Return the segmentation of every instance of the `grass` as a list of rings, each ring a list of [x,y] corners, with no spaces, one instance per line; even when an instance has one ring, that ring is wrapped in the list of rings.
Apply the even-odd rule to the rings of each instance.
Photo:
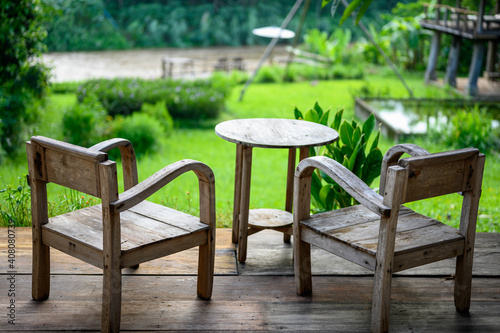
[[[388,89],[392,97],[409,97],[401,83],[389,72],[378,72],[369,76],[364,80],[348,80],[271,84],[254,84],[250,86],[241,102],[238,100],[242,86],[235,87],[228,101],[226,110],[216,122],[236,118],[294,118],[293,110],[295,106],[304,111],[313,106],[316,100],[325,108],[330,106],[335,110],[341,107],[345,108],[344,118],[350,119],[353,115],[353,94],[362,87],[367,85],[377,89]],[[232,222],[232,211],[234,191],[234,181],[235,145],[216,136],[212,125],[201,129],[178,128],[170,135],[161,139],[161,149],[158,153],[141,157],[138,161],[139,179],[143,180],[165,166],[178,160],[188,158],[198,160],[207,164],[213,169],[216,177],[217,227],[230,227]],[[250,208],[284,208],[285,198],[287,151],[276,149],[254,149]],[[478,231],[500,232],[500,201],[496,190],[500,185],[500,161],[498,156],[487,156],[487,158],[479,216]],[[198,201],[197,179],[193,173],[187,173],[168,185],[162,190],[150,198],[153,202],[162,203],[186,212],[197,213]],[[58,138],[62,136],[60,122],[64,108],[76,101],[76,96],[69,94],[52,94],[49,102],[35,134]],[[458,194],[416,203],[411,206],[423,213],[447,221],[452,225],[457,226],[459,213],[452,213],[454,207],[460,205]],[[0,167],[0,189],[9,184],[17,184],[17,178],[28,172],[25,157],[21,156],[15,162],[5,161]],[[417,97],[446,97],[446,92],[423,84],[422,74],[405,74],[406,81]],[[419,139],[416,143],[433,152],[448,149]],[[383,138],[379,145],[383,153],[395,143]],[[58,190],[48,198],[54,202],[59,201],[62,191]],[[0,205],[4,205],[4,200],[0,195]],[[62,193],[69,197],[71,193]],[[378,186],[376,182],[372,186]]]

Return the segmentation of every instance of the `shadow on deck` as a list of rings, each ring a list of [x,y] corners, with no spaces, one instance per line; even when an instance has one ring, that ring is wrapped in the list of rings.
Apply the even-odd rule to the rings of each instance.
[[[143,264],[138,270],[125,269],[123,279],[122,314],[121,325],[122,331],[299,331],[369,332],[373,278],[371,272],[318,249],[313,249],[313,296],[305,297],[296,295],[294,283],[292,245],[283,243],[281,232],[264,231],[249,237],[247,263],[237,264],[230,229],[218,229],[213,298],[209,302],[196,298],[197,251],[194,249]],[[478,233],[476,244],[471,310],[467,316],[456,313],[453,301],[453,286],[454,260],[447,260],[405,271],[394,276],[392,293],[391,332],[500,332],[500,234]],[[19,228],[15,230],[15,259],[13,268],[9,267],[7,252],[7,228],[1,228],[0,243],[2,250],[0,286],[2,297],[3,319],[0,323],[0,331],[96,331],[100,330],[102,278],[100,270],[55,250],[51,251],[51,296],[44,303],[31,300],[31,228]],[[10,298],[15,300],[15,325],[8,324]],[[16,295],[7,297],[9,289],[14,287]]]

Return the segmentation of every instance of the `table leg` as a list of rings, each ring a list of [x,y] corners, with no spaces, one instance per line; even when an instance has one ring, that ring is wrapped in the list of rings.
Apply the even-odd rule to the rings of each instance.
[[[246,261],[247,248],[248,226],[249,213],[250,193],[251,177],[252,155],[252,147],[244,146],[242,148],[242,166],[241,189],[241,199],[240,210],[239,229],[238,252],[238,261],[242,263]]]
[[[292,213],[293,203],[293,192],[294,176],[296,160],[296,148],[289,148],[288,163],[287,178],[286,197],[285,210]],[[285,243],[290,243],[291,235],[284,233],[283,239]]]
[[[239,231],[240,210],[241,198],[241,193],[242,187],[241,189],[242,169],[242,145],[237,144],[236,147],[235,177],[234,201],[233,202],[233,212],[232,235],[232,243],[238,243]]]

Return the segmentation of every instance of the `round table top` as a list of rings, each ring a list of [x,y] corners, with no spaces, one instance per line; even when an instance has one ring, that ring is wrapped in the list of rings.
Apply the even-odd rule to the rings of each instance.
[[[215,131],[218,136],[230,142],[252,147],[271,148],[301,148],[325,145],[333,142],[338,139],[338,133],[331,128],[323,125],[303,120],[263,118],[255,118],[253,119],[239,119],[226,121],[219,124],[215,127]]]

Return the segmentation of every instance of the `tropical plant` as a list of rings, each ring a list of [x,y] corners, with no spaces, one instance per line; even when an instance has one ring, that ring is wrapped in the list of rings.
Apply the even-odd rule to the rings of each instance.
[[[332,158],[350,170],[369,186],[379,176],[383,157],[378,145],[381,130],[376,130],[376,122],[373,114],[362,124],[354,120],[350,121],[343,119],[343,109],[338,110],[330,124],[328,123],[330,115],[330,109],[324,111],[316,101],[314,107],[303,113],[295,107],[294,113],[296,119],[302,119],[331,127],[339,133],[339,140],[324,147],[310,149],[310,156],[322,155]],[[315,212],[327,211],[338,208],[348,207],[356,204],[355,200],[344,190],[323,172],[317,170],[313,174],[311,187],[312,201]]]

